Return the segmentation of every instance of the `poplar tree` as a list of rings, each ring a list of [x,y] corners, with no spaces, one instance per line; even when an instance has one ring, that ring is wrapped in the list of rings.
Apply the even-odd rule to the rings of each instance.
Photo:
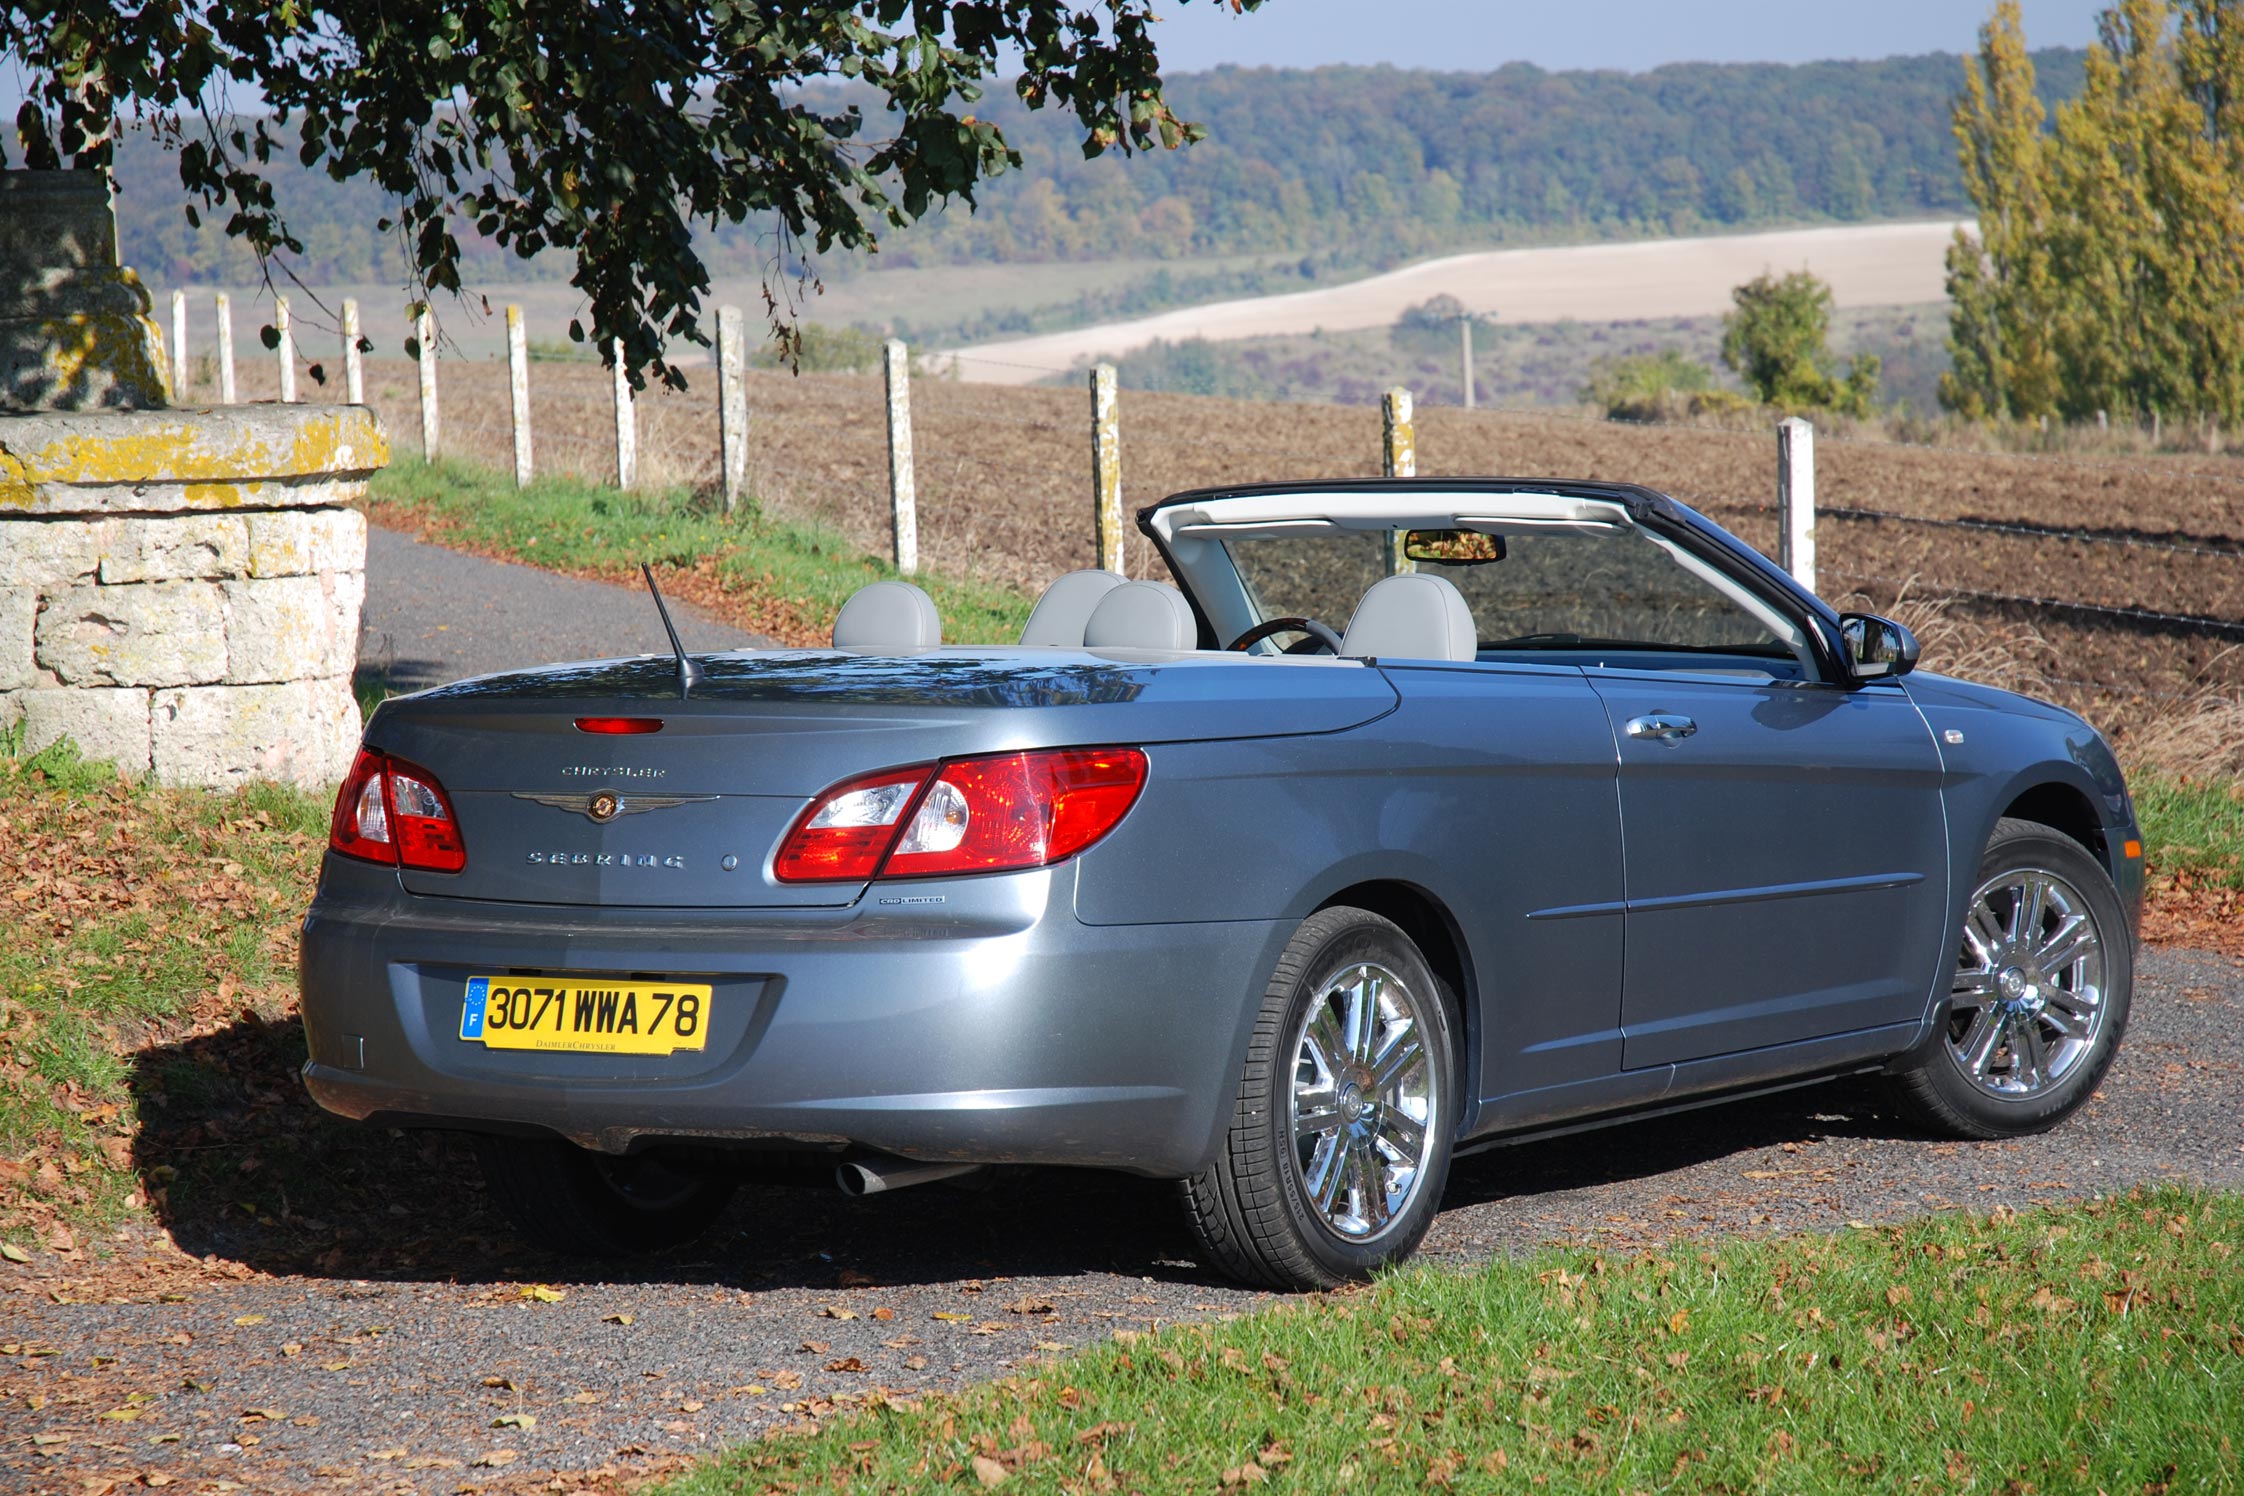
[[[1977,235],[1960,227],[1946,255],[1947,285],[1952,305],[1949,345],[1953,369],[1941,377],[1940,398],[1945,406],[1971,418],[2039,416],[2053,407],[2058,386],[2056,364],[2047,333],[2054,300],[2047,243],[2050,213],[2045,187],[2044,112],[2035,93],[2035,71],[2027,52],[2017,0],[2002,0],[1981,33],[1980,51],[1952,117],[1966,189],[1978,211]]]
[[[1953,371],[1942,378],[1942,403],[1966,416],[2027,419],[2053,413],[2077,420],[2098,412],[2244,418],[2244,0],[2121,0],[2102,14],[2080,96],[2058,110],[2053,132],[2044,130],[2015,3],[2005,0],[1989,22],[1953,117],[1966,184],[1979,213],[1978,234],[1959,233],[1948,259]]]

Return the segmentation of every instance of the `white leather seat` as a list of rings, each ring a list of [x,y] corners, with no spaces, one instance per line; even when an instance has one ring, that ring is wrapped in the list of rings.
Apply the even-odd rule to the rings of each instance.
[[[1445,578],[1427,573],[1406,573],[1382,579],[1366,591],[1349,622],[1340,651],[1342,656],[1469,661],[1477,656],[1477,636],[1469,605],[1455,585]]]
[[[1025,646],[1080,648],[1084,645],[1085,629],[1094,610],[1110,591],[1125,584],[1125,578],[1104,569],[1086,569],[1063,574],[1044,590],[1025,625],[1019,642]]]
[[[1182,651],[1195,649],[1199,630],[1188,603],[1175,587],[1155,581],[1126,582],[1107,591],[1086,622],[1082,644],[1089,649],[1113,648]]]
[[[934,647],[941,643],[938,611],[928,594],[915,585],[903,581],[887,580],[869,584],[853,594],[838,612],[833,629],[833,643],[836,648],[866,650],[902,650]]]

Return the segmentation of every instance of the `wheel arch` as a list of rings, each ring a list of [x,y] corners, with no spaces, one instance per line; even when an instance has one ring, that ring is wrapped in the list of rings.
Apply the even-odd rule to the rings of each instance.
[[[2077,786],[2063,779],[2049,778],[2022,788],[2016,787],[1996,819],[2017,819],[2043,825],[2073,840],[2095,857],[2109,872],[2114,867],[2105,826],[2091,797]]]
[[[1455,1059],[1460,1137],[1469,1135],[1477,1119],[1480,1093],[1482,1018],[1478,982],[1468,942],[1454,914],[1440,898],[1418,883],[1383,877],[1354,883],[1328,894],[1317,907],[1321,909],[1342,906],[1364,909],[1396,924],[1418,947],[1439,979],[1455,994],[1458,1029]]]

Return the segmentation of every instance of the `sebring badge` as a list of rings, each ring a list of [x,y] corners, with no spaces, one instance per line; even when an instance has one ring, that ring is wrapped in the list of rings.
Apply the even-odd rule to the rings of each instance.
[[[513,797],[584,815],[596,823],[606,823],[624,815],[674,807],[683,804],[713,801],[720,797],[713,795],[667,795],[632,793],[604,789],[587,794],[516,792]]]

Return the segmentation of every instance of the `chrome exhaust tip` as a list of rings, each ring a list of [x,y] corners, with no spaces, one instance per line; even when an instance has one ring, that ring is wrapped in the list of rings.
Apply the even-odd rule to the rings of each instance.
[[[842,1192],[852,1197],[861,1197],[981,1173],[985,1166],[965,1163],[926,1163],[889,1155],[870,1155],[844,1161],[836,1167],[836,1182]]]

